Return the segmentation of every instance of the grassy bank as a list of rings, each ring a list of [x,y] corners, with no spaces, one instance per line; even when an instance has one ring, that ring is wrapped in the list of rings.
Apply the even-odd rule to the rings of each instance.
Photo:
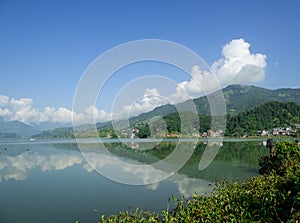
[[[176,206],[174,210],[166,210],[159,213],[149,213],[151,212],[136,209],[118,213],[110,216],[102,216],[99,222],[214,222],[212,223],[221,222],[296,222],[300,217],[300,149],[295,143],[287,142],[280,142],[275,145],[277,156],[268,160],[263,164],[268,166],[268,171],[263,175],[239,182],[229,182],[225,181],[217,183],[211,196],[210,197],[195,195],[189,200],[175,200]]]

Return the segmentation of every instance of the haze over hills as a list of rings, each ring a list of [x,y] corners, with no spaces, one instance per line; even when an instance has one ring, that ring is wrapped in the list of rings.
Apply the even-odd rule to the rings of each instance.
[[[0,138],[17,138],[24,137],[26,138],[39,133],[43,131],[66,126],[66,123],[62,123],[44,122],[38,125],[31,125],[24,123],[20,121],[5,121],[1,116],[0,119]],[[70,126],[73,124],[69,123],[68,125]]]
[[[39,132],[40,132],[40,130],[26,124],[22,122],[18,121],[4,121],[0,116],[0,138],[13,138],[13,136],[16,137],[30,137],[30,136]]]
[[[227,113],[234,114],[239,114],[239,113],[262,105],[268,102],[274,101],[283,102],[292,102],[300,104],[300,89],[294,89],[288,88],[272,90],[254,86],[231,85],[222,89],[227,109]],[[73,127],[64,127],[60,124],[57,129],[48,130],[44,130],[42,134],[36,134],[42,131],[38,126],[31,126],[19,121],[5,121],[0,118],[0,133],[13,133],[22,137],[29,137],[33,135],[36,137],[53,137],[62,133],[67,137],[73,136]],[[130,118],[130,123],[133,124],[147,120],[155,116],[160,116],[162,117],[178,111],[174,105],[167,104],[167,105],[160,106],[147,113],[143,113],[135,117]],[[199,114],[204,115],[210,115],[210,107],[206,96],[204,96],[193,100]],[[97,129],[111,127],[111,122],[107,122],[105,123],[97,123]],[[181,103],[175,106],[181,107],[189,106],[187,104],[192,102],[190,100],[185,102]],[[89,124],[81,126],[83,130],[87,130],[92,129]],[[53,123],[48,123],[48,127],[53,126]],[[5,137],[5,134],[1,135]]]

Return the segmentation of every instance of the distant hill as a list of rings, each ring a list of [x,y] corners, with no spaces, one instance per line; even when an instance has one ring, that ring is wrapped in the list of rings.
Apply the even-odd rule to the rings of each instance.
[[[300,89],[293,89],[287,88],[272,90],[254,86],[232,85],[226,87],[222,90],[224,96],[228,114],[235,115],[240,113],[260,106],[272,101],[283,102],[292,102],[300,104]],[[41,133],[40,126],[30,126],[18,121],[3,121],[0,116],[0,132],[5,133],[14,133],[22,137],[28,137],[32,136],[45,138],[50,137],[50,138],[61,137],[73,137],[73,127],[62,127],[45,131]],[[158,107],[149,112],[143,113],[137,116],[130,118],[129,123],[134,126],[137,123],[145,122],[155,116],[159,116],[163,117],[173,113],[177,112],[176,107],[186,108],[192,101],[195,105],[200,115],[210,115],[210,107],[206,96],[203,96],[196,99],[190,100],[174,105],[169,104]],[[97,123],[95,128],[103,130],[108,128],[112,128],[112,122],[104,122],[102,123]],[[92,129],[90,124],[82,125],[82,131],[88,131]],[[53,123],[48,123],[47,127],[51,127]]]
[[[9,136],[9,134],[14,134],[21,137],[30,137],[30,136],[39,132],[41,131],[37,129],[32,126],[31,126],[19,121],[5,121],[2,119],[0,119],[0,131],[2,134],[9,133],[7,136]],[[6,135],[2,135],[3,137]]]
[[[254,86],[231,85],[223,89],[223,92],[226,103],[228,113],[231,112],[239,113],[244,111],[247,109],[251,109],[272,101],[285,102],[292,102],[300,104],[300,89],[283,88],[281,89],[272,90]]]
[[[229,85],[222,90],[224,97],[227,110],[227,113],[237,114],[251,108],[257,107],[271,101],[286,102],[294,102],[300,104],[300,89],[293,89],[287,88],[272,90],[254,86],[233,85]],[[172,113],[177,112],[176,107],[173,105],[168,104],[156,108],[150,112],[144,113],[130,119],[133,123],[136,122],[151,118],[157,115],[162,117]],[[206,96],[203,96],[193,100],[199,114],[210,115],[210,107]],[[187,104],[192,102],[189,100],[180,104],[176,105],[182,107],[188,106]]]
[[[16,135],[18,134],[7,132],[0,132],[0,139],[4,139],[15,138],[21,138],[21,136]]]
[[[45,130],[37,134],[32,135],[32,138],[74,138],[74,132],[73,127],[61,127],[57,128],[48,130]],[[95,128],[93,124],[85,124],[78,126],[76,129],[83,133],[86,132],[86,133],[93,130]],[[96,124],[96,128],[98,129],[104,126],[108,126],[109,125],[107,124],[111,122],[105,122],[105,123],[100,122]]]
[[[133,123],[142,122],[140,121],[146,120],[155,116],[160,116],[162,117],[167,115],[173,113],[177,112],[175,105],[167,104],[166,105],[160,106],[154,109],[153,110],[146,113],[143,113],[137,116],[130,118],[130,122]]]
[[[47,122],[38,123],[33,125],[33,127],[41,131],[38,132],[40,132],[46,130],[54,129],[57,128],[68,127],[72,126],[72,122],[66,123],[60,123],[56,122],[46,121]]]
[[[31,137],[34,138],[74,138],[73,127],[60,127],[62,128],[57,128],[50,130],[45,130],[40,133],[32,135]]]

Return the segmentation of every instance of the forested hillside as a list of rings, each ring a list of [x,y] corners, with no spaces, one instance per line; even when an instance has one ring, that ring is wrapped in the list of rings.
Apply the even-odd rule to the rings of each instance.
[[[300,106],[300,89],[282,89],[272,90],[254,86],[231,85],[222,89],[227,109],[227,128],[225,134],[228,136],[239,136],[256,134],[260,130],[268,130],[277,127],[292,126],[296,123],[300,123],[299,116]],[[149,125],[150,120],[156,116],[163,117],[166,123],[168,133],[181,133],[180,118],[175,107],[184,108],[190,106],[191,100],[175,105],[168,104],[158,107],[149,112],[141,114],[135,117],[130,118],[129,123],[132,128],[138,128],[140,131],[138,136],[144,138],[149,137],[151,132]],[[200,126],[199,133],[207,132],[210,128],[210,107],[206,96],[192,100],[199,114]],[[35,136],[38,138],[74,137],[72,128],[58,128],[54,130],[49,130]],[[96,127],[100,137],[117,137],[114,133],[111,121],[103,123],[97,123]],[[91,129],[88,125],[81,130],[84,132],[90,131]],[[82,136],[89,136],[88,132]]]
[[[226,132],[227,135],[233,135],[238,136],[247,134],[252,135],[256,134],[260,130],[270,130],[274,128],[281,127],[294,127],[295,123],[300,123],[300,104],[289,102],[285,103],[279,102],[268,102],[268,103],[250,110],[240,113],[237,115],[230,115],[228,116]]]
[[[227,110],[227,113],[233,114],[237,114],[246,110],[252,109],[268,102],[276,101],[281,102],[294,102],[300,105],[300,89],[280,89],[272,90],[254,86],[233,85],[229,85],[222,90],[224,97]],[[162,116],[160,117],[176,112],[176,106],[168,104],[158,107],[151,111],[130,119],[133,124],[139,121],[145,120],[157,115]],[[193,100],[199,114],[204,115],[210,115],[210,108],[206,95]],[[184,107],[191,102],[189,100],[178,104],[177,107]]]
[[[258,131],[265,130],[270,130],[274,128],[283,127],[295,127],[295,124],[300,123],[300,105],[292,102],[269,102],[265,104],[257,107],[253,109],[247,110],[236,115],[230,114],[227,115],[226,131],[224,135],[231,136],[256,135]],[[166,121],[168,131],[173,132],[180,132],[180,118],[178,113],[173,113],[168,115],[164,117],[165,123]],[[210,116],[203,115],[199,115],[200,125],[199,133],[202,133],[210,129],[210,123],[211,119]]]

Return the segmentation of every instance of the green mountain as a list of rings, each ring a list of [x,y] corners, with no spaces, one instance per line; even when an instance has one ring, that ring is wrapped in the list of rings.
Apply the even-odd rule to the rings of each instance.
[[[272,90],[254,86],[230,85],[222,90],[229,117],[227,121],[227,135],[242,135],[255,133],[259,130],[269,129],[281,126],[292,125],[300,122],[298,111],[300,111],[299,105],[300,103],[300,89],[280,89]],[[141,122],[146,123],[148,120],[157,115],[163,117],[167,125],[168,131],[172,132],[180,132],[180,120],[175,105],[163,105],[149,112],[130,119],[130,123],[134,126]],[[201,125],[200,128],[200,132],[207,131],[210,127],[210,107],[206,96],[195,99],[192,101],[196,107],[198,112]],[[188,107],[191,100],[181,103],[176,106],[181,108]],[[146,125],[145,124],[143,129],[147,129]]]
[[[280,89],[272,90],[254,86],[231,85],[222,89],[227,109],[227,113],[232,116],[263,105],[269,102],[292,102],[300,104],[300,89]],[[202,123],[200,131],[205,131],[209,128],[210,118],[208,117],[210,114],[210,107],[206,96],[204,96],[196,99],[190,100],[174,105],[167,104],[167,105],[160,106],[147,113],[143,113],[135,117],[130,118],[129,122],[131,126],[144,126],[139,123],[145,123],[155,116],[163,117],[169,123],[176,123],[175,119],[179,117],[173,114],[176,113],[178,107],[182,109],[189,107],[190,103],[193,102],[197,109],[200,116],[200,122]],[[45,131],[40,134],[35,135],[35,137],[42,138],[73,137],[73,131],[72,126],[68,128],[60,128]],[[97,123],[96,126],[100,133],[103,133],[103,137],[108,134],[112,135],[113,131],[112,122],[106,122],[104,123]],[[89,135],[88,132],[92,129],[88,124],[81,131],[88,133],[83,135]],[[179,127],[173,127],[169,130],[174,130]],[[171,114],[174,115],[167,116]]]
[[[300,123],[300,104],[292,102],[269,102],[262,105],[254,108],[250,110],[247,110],[236,115],[229,115],[227,120],[226,133],[228,135],[235,136],[248,135],[254,135],[260,130],[270,130],[274,128],[280,127],[284,128],[287,127],[291,127],[295,128],[295,124]]]
[[[283,134],[288,134],[294,136],[297,134],[295,130],[296,124],[300,124],[300,104],[292,102],[267,102],[267,103],[249,110],[247,110],[236,115],[230,114],[227,115],[226,128],[225,136],[232,136],[257,135],[259,131],[265,130],[270,131],[276,128],[285,133]],[[181,121],[178,112],[164,116],[163,118],[166,124],[168,132],[175,132],[182,133],[181,128]],[[208,115],[201,115],[200,113],[199,118],[200,125],[199,131],[200,133],[207,132],[211,127],[211,117]],[[188,126],[192,126],[192,122]],[[146,129],[142,128],[141,130]]]
[[[229,85],[222,90],[224,96],[227,112],[232,114],[237,114],[246,110],[251,109],[272,101],[285,102],[294,102],[300,104],[300,89],[289,89],[291,88],[271,90],[255,86]],[[177,112],[176,107],[169,104],[158,107],[151,111],[146,113],[140,114],[139,116],[131,118],[131,122],[136,122],[148,119],[155,116],[165,116],[172,113]],[[199,114],[210,115],[210,108],[206,95],[193,100]],[[191,101],[190,100],[178,104],[177,106],[182,108],[187,107]]]
[[[232,112],[237,113],[243,112],[247,109],[251,109],[272,101],[285,102],[294,102],[300,104],[300,89],[295,89],[285,88],[273,90],[263,88],[254,86],[231,85],[223,89],[223,92],[228,113]]]

